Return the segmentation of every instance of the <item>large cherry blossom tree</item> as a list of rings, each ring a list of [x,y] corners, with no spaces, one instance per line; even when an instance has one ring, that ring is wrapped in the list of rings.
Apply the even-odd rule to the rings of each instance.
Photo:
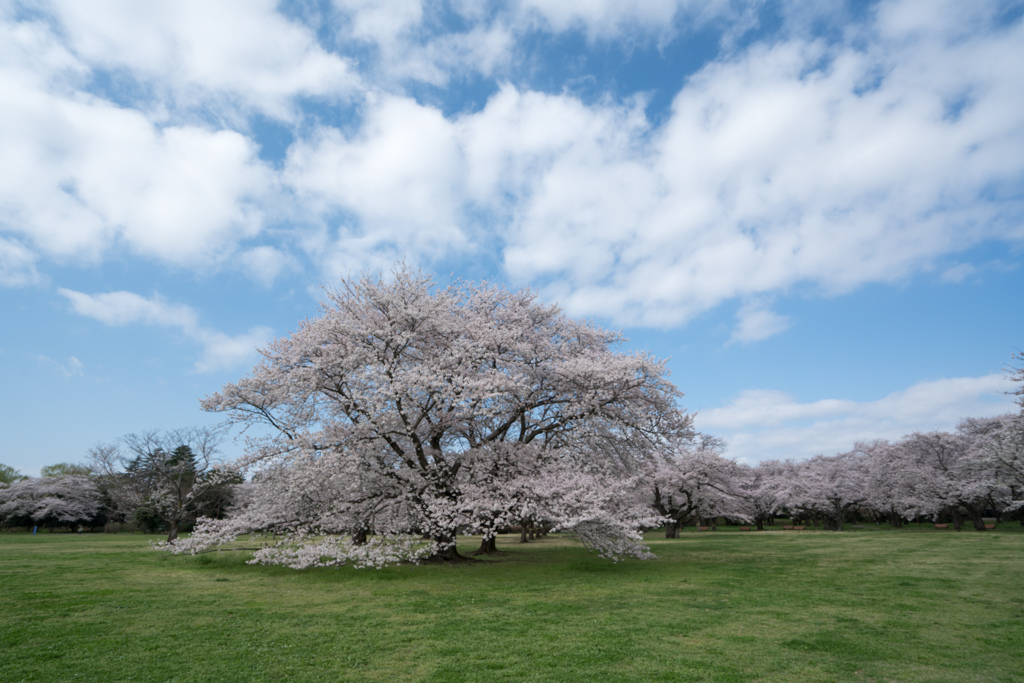
[[[662,521],[636,497],[635,475],[620,456],[629,440],[656,440],[690,431],[690,419],[675,406],[680,393],[670,381],[664,363],[645,354],[620,352],[621,335],[564,315],[557,307],[541,304],[533,293],[460,282],[440,289],[427,275],[402,265],[388,277],[364,275],[327,292],[320,316],[300,323],[298,330],[263,349],[264,360],[247,377],[204,400],[204,409],[226,413],[230,421],[269,430],[271,435],[251,438],[249,452],[238,464],[265,490],[228,521],[202,523],[191,537],[170,545],[175,552],[199,552],[248,531],[272,530],[285,540],[258,553],[256,560],[299,566],[346,563],[377,565],[405,557],[457,560],[456,532],[473,531],[491,539],[500,527],[529,520],[576,534],[585,544],[608,556],[646,556],[639,529]]]

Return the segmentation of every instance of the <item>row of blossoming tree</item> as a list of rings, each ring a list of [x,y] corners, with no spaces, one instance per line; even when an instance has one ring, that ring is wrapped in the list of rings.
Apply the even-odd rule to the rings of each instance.
[[[253,562],[302,567],[347,564],[373,567],[406,560],[458,560],[456,534],[473,532],[482,538],[478,553],[496,552],[495,534],[512,526],[565,531],[606,557],[650,557],[640,531],[664,525],[670,538],[685,524],[724,517],[761,526],[782,510],[839,529],[851,509],[873,510],[891,520],[966,511],[977,520],[986,509],[1013,510],[1021,499],[1019,419],[967,421],[955,435],[914,435],[896,444],[873,443],[839,456],[744,467],[723,456],[719,440],[694,432],[691,416],[678,408],[679,391],[668,379],[664,363],[645,354],[619,352],[620,335],[568,317],[529,292],[460,283],[438,289],[426,274],[401,266],[388,278],[362,276],[327,292],[320,317],[303,321],[296,332],[269,345],[252,374],[202,402],[249,431],[247,455],[232,466],[249,477],[227,519],[202,519],[191,536],[164,545],[174,553],[196,553],[224,547],[251,533],[271,534],[256,549]],[[999,484],[980,485],[982,476],[999,478]]]
[[[825,529],[839,530],[853,514],[897,527],[910,520],[948,520],[959,530],[968,520],[976,530],[986,529],[984,516],[1020,516],[1024,501],[1024,417],[1010,414],[997,417],[963,419],[955,432],[916,432],[893,442],[881,440],[856,444],[851,451],[828,457],[820,455],[802,462],[766,461],[751,469],[745,486],[752,495],[745,500],[747,514],[760,525],[781,510],[798,519],[822,524]]]

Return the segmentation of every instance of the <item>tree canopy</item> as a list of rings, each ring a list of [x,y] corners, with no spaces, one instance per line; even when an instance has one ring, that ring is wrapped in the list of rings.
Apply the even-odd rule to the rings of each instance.
[[[10,484],[23,479],[28,478],[24,475],[23,475],[14,468],[10,466],[0,463],[0,484]]]
[[[636,497],[622,453],[636,451],[636,442],[690,432],[690,418],[675,406],[681,392],[669,381],[664,363],[645,354],[620,352],[621,335],[566,316],[557,307],[541,304],[533,293],[463,282],[439,289],[426,274],[401,265],[388,278],[365,275],[328,291],[319,317],[301,322],[297,331],[263,349],[264,360],[249,376],[204,400],[205,409],[225,412],[233,422],[271,428],[272,436],[252,439],[249,452],[238,465],[253,472],[274,493],[250,503],[249,512],[227,525],[201,527],[179,550],[194,550],[207,542],[222,542],[226,526],[237,532],[259,528],[293,532],[290,541],[257,553],[257,560],[295,565],[376,560],[360,540],[367,531],[375,535],[376,558],[405,557],[414,552],[403,539],[421,533],[432,541],[418,556],[455,560],[455,535],[461,529],[492,536],[505,525],[543,519],[550,527],[570,531],[607,556],[646,555],[638,529],[659,517]],[[305,537],[330,535],[307,549]]]
[[[83,476],[70,475],[58,477],[25,478],[0,489],[0,521],[8,523],[20,520],[22,524],[70,524],[90,521],[100,509],[99,492],[94,482]]]
[[[40,477],[84,476],[91,476],[94,472],[88,465],[64,462],[52,465],[48,465],[41,468],[40,473]]]
[[[202,515],[219,518],[232,499],[232,485],[240,483],[241,478],[221,465],[217,457],[222,434],[216,429],[194,427],[162,431],[153,430],[125,435],[116,444],[100,444],[90,449],[90,468],[97,473],[104,492],[104,499],[108,517],[120,521],[132,520],[146,527],[165,526],[169,542],[176,538],[182,525],[189,524]]]

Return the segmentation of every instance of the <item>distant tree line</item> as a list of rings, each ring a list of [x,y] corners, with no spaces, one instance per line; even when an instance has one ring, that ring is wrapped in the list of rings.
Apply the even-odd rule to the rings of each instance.
[[[235,485],[242,483],[241,477],[218,466],[216,458],[221,433],[214,429],[189,428],[165,431],[154,430],[126,435],[115,444],[102,444],[91,448],[85,464],[62,463],[41,468],[40,477],[26,477],[8,466],[0,465],[0,527],[39,527],[52,530],[93,529],[102,528],[107,531],[126,529],[168,533],[168,541],[192,525],[198,517],[221,518],[232,503]]]
[[[717,518],[754,524],[761,529],[778,515],[839,531],[849,519],[859,519],[901,527],[905,522],[925,520],[950,523],[958,530],[969,524],[978,530],[986,530],[985,517],[1024,519],[1024,365],[1009,369],[1020,413],[987,418],[964,418],[954,431],[915,432],[892,442],[884,440],[856,443],[850,451],[830,456],[818,455],[804,461],[766,461],[754,466],[743,466],[720,455],[720,444],[706,437],[697,448],[675,448],[650,462],[660,463],[648,469],[647,481],[653,506],[668,519],[666,536],[675,536],[682,524],[713,524]],[[1013,360],[1024,361],[1024,354],[1016,353]]]
[[[709,524],[717,517],[764,526],[778,516],[838,531],[851,519],[900,526],[913,521],[950,522],[957,530],[967,525],[985,531],[985,518],[1020,519],[1024,500],[1024,418],[1012,413],[997,417],[963,419],[955,431],[914,432],[894,442],[879,440],[855,444],[850,451],[830,456],[819,455],[804,461],[766,461],[754,466],[742,466],[715,454],[677,456],[663,479],[654,483],[653,498],[673,520],[667,529],[671,537],[674,524]]]

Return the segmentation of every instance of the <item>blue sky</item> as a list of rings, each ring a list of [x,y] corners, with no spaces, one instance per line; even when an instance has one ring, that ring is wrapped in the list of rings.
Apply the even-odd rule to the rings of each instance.
[[[258,359],[254,349],[316,314],[322,284],[403,259],[437,275],[529,287],[571,313],[626,332],[632,347],[666,357],[700,429],[725,437],[731,455],[744,462],[845,451],[858,439],[893,438],[915,430],[952,429],[959,418],[1010,411],[1005,365],[1024,342],[1024,87],[1024,2],[898,0],[881,2],[622,0],[472,2],[464,0],[146,3],[0,0],[0,397],[0,461],[31,474],[46,464],[81,460],[90,446],[139,430],[216,423],[197,400],[244,375]],[[228,441],[224,455],[240,455],[243,443]]]

